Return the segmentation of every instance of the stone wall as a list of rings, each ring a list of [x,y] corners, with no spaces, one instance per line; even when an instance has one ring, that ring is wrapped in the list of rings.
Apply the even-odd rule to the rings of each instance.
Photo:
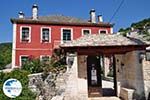
[[[74,62],[72,66],[67,68],[67,71],[64,73],[60,73],[62,72],[55,74],[57,73],[50,73],[46,76],[45,77],[42,73],[34,74],[29,75],[29,87],[33,92],[37,93],[37,100],[86,100],[88,99],[87,92],[87,79],[86,65],[81,64],[81,63],[82,62],[84,57],[79,56],[79,57],[76,56],[78,55],[75,55],[74,60]],[[81,61],[78,64],[78,60],[82,60]],[[78,73],[79,70],[79,75]],[[78,59],[77,61],[77,57]],[[79,64],[79,68],[78,66]]]
[[[33,92],[37,94],[37,96],[36,100],[51,100],[53,98],[59,97],[59,98],[61,97],[62,99],[65,91],[66,85],[66,81],[67,77],[65,73],[57,73],[59,74],[54,73],[50,73],[47,75],[45,75],[41,73],[36,73],[38,74],[32,74],[28,76],[29,78],[29,87]],[[60,98],[59,100],[61,100]]]
[[[138,100],[138,99],[142,99],[145,95],[144,94],[144,86],[143,75],[142,64],[139,59],[140,52],[143,52],[141,51],[133,51],[122,55],[118,55],[114,56],[116,57],[116,68],[117,76],[117,80],[120,84],[121,85],[117,87],[121,87],[120,89],[123,87],[124,88],[130,89],[134,89],[135,90],[134,97]],[[118,89],[118,93],[120,93],[120,90],[119,91]]]
[[[78,56],[78,93],[80,96],[81,97],[83,98],[80,100],[87,100],[88,98],[88,93],[87,78],[87,56],[83,55],[82,56]]]
[[[144,85],[145,93],[147,100],[148,100],[150,99],[150,65],[150,61],[146,61],[145,57],[143,60],[143,71]],[[148,99],[148,98],[149,98],[149,99]]]

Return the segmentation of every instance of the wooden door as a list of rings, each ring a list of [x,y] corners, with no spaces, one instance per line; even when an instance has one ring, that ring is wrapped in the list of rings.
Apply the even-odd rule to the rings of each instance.
[[[87,61],[87,69],[88,83],[88,96],[91,97],[97,97],[102,96],[102,88],[101,73],[100,60],[98,56],[88,56]]]

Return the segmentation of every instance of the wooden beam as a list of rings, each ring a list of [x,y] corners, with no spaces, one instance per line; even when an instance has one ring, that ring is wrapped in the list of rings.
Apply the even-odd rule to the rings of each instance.
[[[90,47],[92,46],[86,47],[72,47],[64,48],[64,50],[68,52],[74,52],[72,51],[77,52],[78,52],[79,55],[98,55],[103,54],[107,55],[120,54],[126,54],[124,53],[129,52],[137,50],[146,50],[146,46],[144,45],[130,45],[128,46],[96,46]]]

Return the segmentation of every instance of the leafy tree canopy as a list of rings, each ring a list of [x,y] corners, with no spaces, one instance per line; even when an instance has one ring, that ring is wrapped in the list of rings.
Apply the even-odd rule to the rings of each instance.
[[[142,29],[146,26],[150,26],[150,18],[145,18],[147,19],[144,19],[138,22],[132,23],[130,27],[126,28],[122,28],[118,31],[121,32],[129,32],[131,30],[131,26],[132,27],[136,29]]]
[[[2,68],[3,70],[6,65],[11,63],[12,47],[12,43],[1,43],[0,46],[0,71]]]

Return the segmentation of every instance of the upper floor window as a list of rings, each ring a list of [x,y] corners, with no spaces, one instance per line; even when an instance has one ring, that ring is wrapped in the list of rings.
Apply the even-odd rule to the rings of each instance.
[[[29,27],[21,27],[21,35],[20,33],[21,38],[21,42],[30,42],[31,41],[30,37],[31,38],[30,32],[31,34],[31,28]]]
[[[82,29],[82,35],[87,35],[91,34],[91,30],[89,29]]]
[[[106,30],[99,30],[99,34],[107,34],[109,32]]]
[[[51,41],[50,37],[51,39],[50,34],[51,36],[50,32],[50,28],[41,28],[41,42],[50,42]]]
[[[72,33],[72,29],[62,29],[62,34],[61,32],[62,36],[62,40],[65,41],[63,42],[70,41],[73,39]]]

